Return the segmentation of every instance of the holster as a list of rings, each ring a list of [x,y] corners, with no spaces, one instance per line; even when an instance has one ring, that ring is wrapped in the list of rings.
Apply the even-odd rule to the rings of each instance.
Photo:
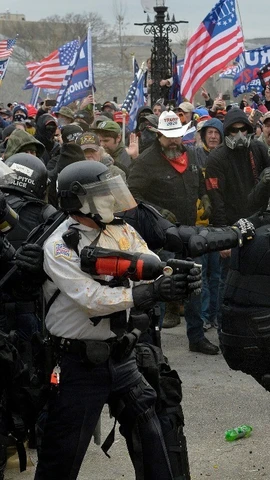
[[[93,366],[95,366],[106,362],[110,356],[111,350],[111,345],[105,341],[87,340],[81,340],[81,356],[84,361],[89,362]]]

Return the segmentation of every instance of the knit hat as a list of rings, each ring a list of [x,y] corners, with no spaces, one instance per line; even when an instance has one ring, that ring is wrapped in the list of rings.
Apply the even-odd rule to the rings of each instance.
[[[60,110],[55,112],[55,116],[58,117],[58,115],[61,115],[73,120],[74,120],[74,113],[69,107],[65,106],[64,106],[60,108]]]
[[[75,142],[79,136],[83,133],[83,130],[79,125],[71,123],[72,124],[66,125],[61,129],[61,134],[63,142],[64,143]]]
[[[119,134],[121,133],[121,128],[116,122],[108,120],[109,121],[104,121],[98,124],[97,128],[95,129],[97,132],[102,134],[102,132],[106,133],[107,132],[113,132]]]
[[[16,114],[19,110],[23,112],[21,115],[25,120],[28,116],[28,112],[26,107],[24,106],[26,105],[17,104],[19,105],[16,105],[13,109],[13,120],[15,120],[15,116]]]
[[[76,145],[77,143],[81,148],[82,150],[91,149],[97,151],[98,151],[100,146],[100,142],[98,136],[94,133],[90,132],[86,132],[81,135],[80,135],[76,141]]]

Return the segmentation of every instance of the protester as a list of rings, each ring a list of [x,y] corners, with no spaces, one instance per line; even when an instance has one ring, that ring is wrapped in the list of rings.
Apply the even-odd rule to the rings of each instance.
[[[174,223],[178,222],[184,225],[195,225],[196,219],[196,206],[198,197],[203,202],[208,215],[210,214],[210,203],[206,193],[203,176],[196,164],[195,151],[184,146],[181,139],[188,128],[188,124],[183,126],[175,112],[163,112],[159,118],[158,128],[156,129],[158,136],[154,143],[139,156],[134,164],[128,179],[129,187],[136,200],[151,204],[166,218]],[[218,353],[218,348],[205,337],[203,330],[203,322],[201,316],[201,296],[195,296],[185,303],[185,317],[187,324],[187,334],[189,341],[189,347],[191,351],[214,355]],[[168,327],[177,326],[170,323],[168,319]],[[166,321],[162,324],[166,328]],[[167,253],[171,257],[172,253]]]

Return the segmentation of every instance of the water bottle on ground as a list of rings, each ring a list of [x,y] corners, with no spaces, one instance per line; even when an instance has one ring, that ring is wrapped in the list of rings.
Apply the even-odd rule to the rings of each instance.
[[[228,441],[232,441],[236,440],[240,438],[245,438],[249,437],[253,429],[251,426],[245,425],[241,425],[241,426],[231,429],[225,431],[225,440]]]

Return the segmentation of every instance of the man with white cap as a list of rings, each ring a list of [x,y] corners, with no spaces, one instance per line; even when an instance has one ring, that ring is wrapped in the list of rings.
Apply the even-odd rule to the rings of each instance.
[[[137,201],[143,201],[154,206],[165,217],[173,222],[178,222],[183,225],[195,225],[196,219],[196,202],[199,197],[205,205],[207,214],[211,213],[209,200],[206,194],[203,175],[196,163],[195,150],[182,145],[182,138],[189,127],[189,124],[183,126],[178,116],[172,111],[165,111],[160,115],[157,129],[151,128],[157,132],[157,138],[154,143],[140,154],[133,166],[128,179],[129,188]],[[200,297],[192,296],[185,306],[185,314],[190,350],[207,354],[218,354],[218,347],[214,346],[205,338],[203,330],[203,322],[200,315],[201,307]]]

